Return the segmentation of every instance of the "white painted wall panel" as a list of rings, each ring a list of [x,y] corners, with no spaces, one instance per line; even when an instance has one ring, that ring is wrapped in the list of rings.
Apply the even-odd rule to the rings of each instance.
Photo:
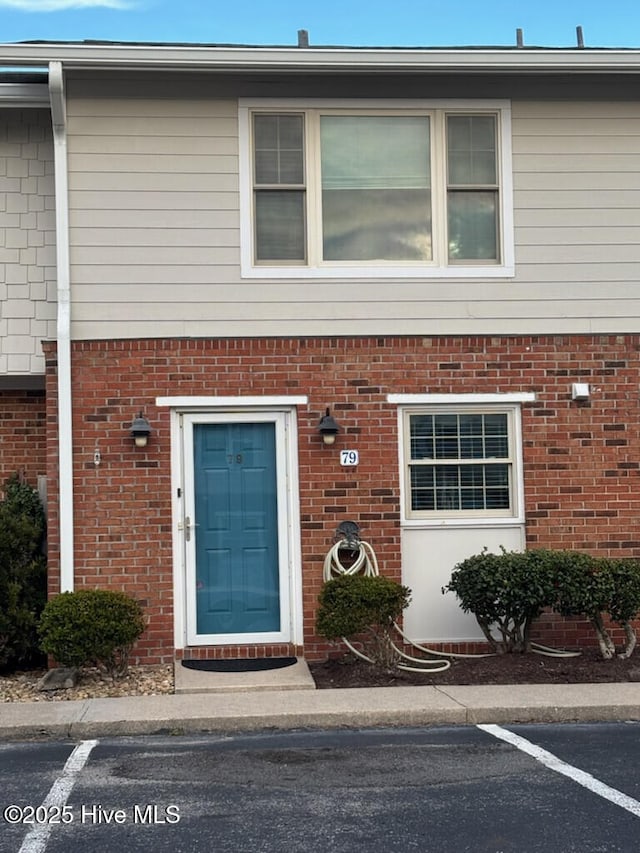
[[[523,527],[519,526],[499,528],[490,527],[409,529],[402,530],[402,582],[412,590],[412,599],[404,617],[405,632],[410,639],[419,642],[449,642],[483,640],[483,636],[474,615],[462,612],[456,596],[450,592],[443,595],[442,588],[449,582],[452,571],[457,563],[486,549],[493,553],[500,553],[501,546],[508,550],[522,550],[525,544]]]

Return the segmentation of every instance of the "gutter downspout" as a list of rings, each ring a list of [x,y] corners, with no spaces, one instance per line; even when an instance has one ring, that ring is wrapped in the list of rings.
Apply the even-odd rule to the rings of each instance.
[[[53,129],[56,221],[57,319],[58,447],[60,592],[73,591],[74,583],[72,411],[71,378],[69,221],[66,110],[62,62],[52,60],[49,64],[49,88]]]

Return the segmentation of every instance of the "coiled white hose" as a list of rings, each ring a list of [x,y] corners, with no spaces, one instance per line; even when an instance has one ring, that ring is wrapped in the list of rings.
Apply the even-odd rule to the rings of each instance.
[[[366,541],[360,541],[357,545],[358,554],[351,566],[344,566],[340,559],[340,551],[348,551],[353,555],[356,550],[351,543],[347,543],[346,540],[339,540],[330,550],[325,557],[323,569],[323,578],[325,582],[335,577],[361,573],[367,576],[375,576],[379,575],[377,559],[373,549]]]
[[[376,555],[371,545],[367,541],[360,540],[354,548],[354,543],[349,543],[345,540],[340,540],[334,544],[325,557],[323,569],[323,578],[325,582],[340,576],[362,574],[368,577],[379,576],[379,570]],[[392,646],[401,659],[422,665],[417,667],[402,663],[398,665],[401,670],[432,673],[444,670],[450,667],[450,661],[441,659],[431,661],[412,657],[404,653],[393,641]],[[372,659],[354,647],[344,636],[342,640],[354,655],[367,662],[373,663]],[[357,554],[349,566],[345,566],[340,558],[340,551],[348,551],[352,556],[356,554],[357,548]],[[405,640],[415,647],[414,643],[406,638],[398,625],[394,622],[394,626]],[[439,653],[433,652],[435,657]]]

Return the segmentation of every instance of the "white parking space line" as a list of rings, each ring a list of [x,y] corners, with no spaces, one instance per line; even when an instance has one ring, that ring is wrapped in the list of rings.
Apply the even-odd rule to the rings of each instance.
[[[83,741],[77,745],[65,763],[62,773],[55,781],[42,804],[43,809],[54,807],[61,808],[65,805],[77,779],[78,775],[85,765],[93,748],[98,744],[97,740]],[[51,821],[34,824],[26,836],[18,853],[41,853],[45,850],[54,825]]]
[[[611,787],[600,781],[590,774],[563,761],[553,754],[534,744],[528,740],[500,726],[491,724],[481,724],[476,727],[510,744],[529,755],[550,769],[565,776],[601,797],[626,810],[636,816],[640,817],[640,802]]]

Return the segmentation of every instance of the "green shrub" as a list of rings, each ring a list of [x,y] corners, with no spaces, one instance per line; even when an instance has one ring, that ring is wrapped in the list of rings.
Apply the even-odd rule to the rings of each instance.
[[[615,559],[601,561],[601,570],[605,570],[611,576],[612,592],[607,609],[612,620],[620,624],[634,620],[640,612],[640,563],[634,560]]]
[[[606,561],[606,570],[611,574],[613,590],[608,607],[608,611],[612,620],[623,626],[627,640],[626,647],[621,654],[621,657],[630,657],[634,650],[637,642],[636,634],[631,623],[640,614],[640,565],[637,561],[619,559]]]
[[[530,650],[530,626],[545,608],[551,608],[562,615],[587,617],[594,628],[603,658],[612,658],[615,654],[615,646],[605,626],[604,613],[623,627],[627,640],[622,656],[630,656],[636,644],[636,636],[631,623],[640,611],[640,565],[633,561],[596,558],[585,553],[571,550],[532,549],[524,552],[483,553],[469,557],[455,567],[450,582],[442,591],[454,591],[464,611],[473,613],[492,648],[499,653]]]
[[[10,479],[5,486],[5,497],[0,503],[0,669],[11,669],[41,663],[43,659],[38,643],[37,623],[46,600],[46,559],[41,551],[46,528],[44,512],[38,493],[16,476]]]
[[[376,665],[387,670],[395,669],[399,659],[391,641],[391,629],[409,603],[411,593],[409,589],[384,576],[344,575],[326,582],[319,597],[320,605],[316,620],[316,629],[321,636],[331,640],[359,637],[362,643],[364,652]]]
[[[143,633],[145,626],[142,608],[139,603],[122,592],[97,589],[84,589],[73,592],[65,592],[51,599],[44,608],[39,627],[42,649],[63,666],[78,667],[93,665],[101,667],[114,677],[123,675],[127,671],[129,653],[133,644]]]
[[[540,550],[520,552],[502,550],[500,554],[489,553],[486,549],[481,553],[468,558],[456,565],[449,582],[443,589],[443,593],[450,591],[456,593],[463,611],[474,614],[482,631],[493,650],[498,653],[524,652],[530,650],[530,637],[531,625],[544,609],[553,603],[555,594],[551,552]]]
[[[601,570],[601,561],[584,553],[568,551],[558,551],[556,562],[556,599],[553,604],[553,609],[564,616],[587,617],[595,630],[603,657],[610,658],[615,654],[615,647],[604,626],[603,614],[607,609],[613,593],[612,578],[608,572]]]
[[[608,614],[611,620],[621,625],[625,631],[627,642],[621,656],[629,658],[636,644],[636,637],[631,622],[640,610],[640,567],[637,562],[631,560],[596,558],[580,552],[558,551],[556,555],[556,575],[557,597],[553,606],[556,611],[566,616],[583,616],[589,619],[596,633],[602,656],[607,659],[614,657],[616,651],[614,643],[604,624],[604,614]]]
[[[3,502],[4,508],[16,516],[26,517],[36,526],[41,538],[44,533],[46,524],[44,509],[38,492],[14,474],[5,485],[5,497]]]

